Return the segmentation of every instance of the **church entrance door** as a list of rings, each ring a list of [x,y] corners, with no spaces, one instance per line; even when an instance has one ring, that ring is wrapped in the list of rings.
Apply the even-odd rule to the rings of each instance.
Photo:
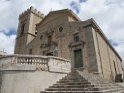
[[[80,49],[76,50],[74,50],[74,56],[75,68],[82,67],[83,67],[82,56],[82,50]]]
[[[53,53],[51,52],[46,54],[48,55],[46,56],[53,56]]]

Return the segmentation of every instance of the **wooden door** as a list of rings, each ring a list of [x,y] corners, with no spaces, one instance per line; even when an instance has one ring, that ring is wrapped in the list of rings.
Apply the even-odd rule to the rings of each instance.
[[[80,48],[79,50],[75,50],[74,52],[75,62],[75,68],[82,67],[83,67],[82,54],[82,52]]]

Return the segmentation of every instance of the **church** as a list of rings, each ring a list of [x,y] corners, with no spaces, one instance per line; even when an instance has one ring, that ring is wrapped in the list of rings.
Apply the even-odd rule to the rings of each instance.
[[[111,93],[115,93],[114,91],[123,91],[117,93],[123,93],[124,91],[124,89],[118,85],[115,85],[115,83],[107,83],[110,82],[121,82],[123,74],[122,67],[122,60],[120,56],[114,48],[110,43],[105,35],[93,18],[83,21],[71,10],[67,9],[60,10],[54,11],[50,11],[46,16],[32,6],[19,15],[19,21],[18,25],[16,41],[15,46],[14,55],[1,56],[0,58],[1,78],[2,83],[1,85],[2,93],[42,93],[85,93],[80,91],[87,91],[86,93],[106,93],[111,91]],[[63,82],[68,87],[63,86]],[[85,83],[90,84],[86,87]],[[111,85],[111,88],[108,88],[108,85]],[[86,88],[78,89],[81,87],[85,87]],[[13,82],[13,86],[12,84],[7,82]],[[7,91],[6,86],[9,87]],[[76,86],[70,86],[74,84]],[[78,85],[77,83],[82,83]],[[87,88],[92,87],[94,88]],[[80,77],[80,82],[79,80]]]
[[[15,49],[15,54],[26,54],[37,55],[54,56],[61,57],[72,61],[72,68],[78,68],[82,67],[95,74],[97,74],[107,79],[111,80],[115,80],[115,76],[119,74],[122,74],[122,59],[110,43],[105,35],[93,18],[83,21],[71,10],[67,9],[55,11],[51,11],[45,16],[38,11],[32,7],[29,7],[31,8],[27,10],[19,16],[19,22],[17,35]]]

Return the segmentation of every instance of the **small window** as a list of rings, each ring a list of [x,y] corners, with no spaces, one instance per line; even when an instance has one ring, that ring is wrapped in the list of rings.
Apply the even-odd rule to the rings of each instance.
[[[40,38],[41,41],[43,39],[43,35],[41,35]]]
[[[63,27],[62,26],[59,28],[59,32],[62,32],[63,31]]]
[[[35,35],[37,35],[37,30],[35,30]]]
[[[50,44],[52,40],[52,36],[50,34],[48,37],[48,44]]]
[[[30,49],[29,52],[30,56],[32,53],[32,49]]]
[[[37,35],[37,32],[35,30],[35,35]]]
[[[24,32],[25,25],[24,23],[21,27],[21,31],[20,35],[22,35]]]
[[[74,34],[74,42],[78,42],[79,40],[79,34],[77,33],[78,34]]]
[[[36,23],[35,28],[35,35],[37,35],[37,27],[36,29],[37,25]]]

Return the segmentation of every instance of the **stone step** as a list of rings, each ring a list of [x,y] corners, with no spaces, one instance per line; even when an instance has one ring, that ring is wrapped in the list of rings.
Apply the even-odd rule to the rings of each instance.
[[[66,79],[69,80],[67,79],[72,80],[70,79],[74,80],[79,79],[88,80],[82,77],[71,77],[65,76],[67,77],[63,77],[62,79]]]
[[[104,93],[106,92],[98,91],[44,91],[42,92],[39,93]]]
[[[92,84],[89,82],[74,82],[76,83],[72,82],[73,83],[68,82],[66,83],[57,83],[52,85],[79,85],[88,84]]]
[[[97,84],[97,85],[94,85],[95,87],[118,87],[117,85],[109,85],[109,84]],[[119,86],[120,87],[120,86]]]
[[[88,84],[92,84],[89,82],[85,81],[83,82],[67,82],[61,83],[57,82],[56,84],[60,84],[71,85],[79,85]]]
[[[44,89],[47,91],[99,91],[98,88],[95,88],[91,87],[89,88],[52,88]]]
[[[102,91],[105,93],[118,93],[118,91],[123,91],[124,91],[124,89],[122,88],[115,88],[111,89],[107,89]],[[123,93],[124,93],[124,92],[121,92]]]
[[[101,85],[103,84],[93,85],[89,84],[77,85],[66,85],[62,84],[64,85],[58,85],[50,86],[50,88],[78,88],[91,87],[119,87],[121,86],[111,85],[105,84]]]
[[[92,84],[113,84],[113,83],[101,82],[93,82],[87,81],[90,82]]]
[[[78,79],[80,78],[74,79],[70,78],[72,79],[65,78],[59,81],[89,81],[85,79]]]
[[[85,79],[81,80],[83,79],[71,80],[63,79],[65,80],[56,81],[60,83],[73,82],[88,82],[88,80],[83,80]]]
[[[77,74],[78,75],[72,74],[74,75],[66,75],[69,77],[83,77],[81,75]]]
[[[116,86],[108,86],[110,87],[103,86],[105,87],[97,87],[100,91],[103,90],[108,90],[120,88],[118,89],[124,89]]]
[[[109,81],[97,80],[87,80],[90,82],[100,82],[111,83]]]
[[[114,93],[124,93],[124,90],[120,90],[116,92]]]
[[[84,87],[80,88],[79,87],[77,88],[71,88],[73,87],[69,88],[64,88],[66,87],[62,88],[61,87],[57,88],[49,88],[45,90],[50,91],[59,91],[57,90],[62,91],[95,91],[108,90],[115,89],[120,88],[118,89],[122,89],[124,88],[116,87],[96,87],[98,88],[94,87],[88,87],[82,88]]]
[[[82,85],[58,85],[50,86],[50,88],[83,88],[90,87],[94,87],[94,85],[88,84],[84,84]]]

